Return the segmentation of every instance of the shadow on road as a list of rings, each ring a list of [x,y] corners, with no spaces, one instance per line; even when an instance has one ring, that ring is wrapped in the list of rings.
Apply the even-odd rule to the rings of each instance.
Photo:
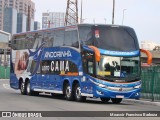
[[[70,101],[67,101],[64,96],[65,95],[62,95],[56,94],[52,96],[51,94],[40,94],[37,96],[32,96],[22,95],[18,92],[14,93],[9,93],[13,95],[13,94],[19,98],[21,97],[19,96],[31,97],[35,97],[36,98],[37,97],[45,99],[52,99],[64,101],[71,102],[76,102],[80,104],[93,104],[106,105],[106,104],[109,105],[132,105],[132,103],[128,103],[122,102],[119,104],[115,104],[111,102],[111,100],[108,102],[102,102],[99,98],[95,99],[97,98],[87,98],[85,102]]]
[[[102,102],[100,99],[96,98],[87,98],[85,102],[70,101],[68,102],[74,102],[86,104],[97,104],[101,105],[99,104],[105,105],[103,104],[117,105],[130,105],[132,104],[121,102],[123,103],[117,104],[115,104],[111,102],[111,100],[108,102]],[[50,98],[58,100],[62,100],[66,101],[65,97],[63,96],[65,95],[61,95],[57,94],[53,96],[52,96],[48,94],[49,95],[44,94],[40,94],[39,97],[48,98]]]

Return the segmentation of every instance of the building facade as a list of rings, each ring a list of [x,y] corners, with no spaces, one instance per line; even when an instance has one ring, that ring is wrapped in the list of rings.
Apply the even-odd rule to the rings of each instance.
[[[17,10],[13,8],[7,7],[5,8],[4,9],[4,16],[3,29],[4,31],[9,33],[13,34],[17,33],[17,24],[14,23],[17,23]]]
[[[41,29],[40,24],[40,22],[36,21],[34,23],[34,30],[38,30]]]
[[[65,13],[63,12],[44,12],[46,13],[42,13],[42,29],[51,28],[59,27],[63,27],[65,24]]]
[[[2,30],[12,33],[10,34],[14,34],[16,30],[16,34],[18,32],[24,32],[29,29],[25,27],[29,26],[27,24],[28,22],[30,25],[29,27],[31,31],[32,29],[33,31],[34,25],[33,27],[34,23],[35,6],[35,3],[30,0],[0,0],[0,30]],[[9,27],[5,24],[6,22],[7,21],[12,23],[9,23],[11,26],[9,31]],[[9,16],[6,18],[4,17]],[[8,19],[9,17],[10,19],[10,20]],[[16,25],[16,27],[13,26]],[[28,19],[29,18],[31,19]]]
[[[21,32],[25,32],[27,27],[27,16],[26,15],[22,13],[18,13],[17,16],[17,33]]]
[[[0,30],[0,66],[10,65],[8,64],[10,64],[9,60],[10,62],[10,56],[11,55],[7,54],[8,48],[9,50],[8,43],[10,39],[11,38],[10,33],[5,32]]]
[[[144,49],[149,50],[153,50],[156,46],[160,46],[160,44],[150,41],[141,41],[141,48]]]

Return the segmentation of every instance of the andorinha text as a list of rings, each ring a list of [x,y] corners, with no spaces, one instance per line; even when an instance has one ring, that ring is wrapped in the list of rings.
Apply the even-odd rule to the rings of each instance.
[[[69,51],[64,51],[50,52],[46,52],[45,54],[45,58],[50,58],[63,57],[72,57],[72,55],[70,51],[68,50]]]

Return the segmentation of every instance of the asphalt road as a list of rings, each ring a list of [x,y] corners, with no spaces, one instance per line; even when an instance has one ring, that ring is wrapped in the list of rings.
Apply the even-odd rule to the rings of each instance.
[[[9,80],[0,80],[0,111],[160,111],[160,106],[149,105],[133,103],[127,103],[123,102],[120,104],[112,104],[112,102],[104,103],[103,103],[98,99],[87,99],[87,101],[83,103],[76,102],[72,101],[68,101],[66,100],[62,97],[54,97],[54,98],[49,95],[46,95],[42,94],[38,96],[33,96],[21,95],[19,90],[15,90],[10,88],[9,84]],[[116,118],[118,117],[111,118],[99,117],[101,118],[89,117],[87,118],[75,118],[78,119],[82,119],[93,120],[91,119],[106,120],[110,119],[113,120],[117,120],[121,119],[122,120],[127,118]],[[61,120],[65,120],[65,119],[69,120],[76,119],[74,118],[63,118],[59,117],[57,118],[53,118],[51,119]],[[156,119],[159,120],[159,118],[151,118],[147,117],[145,118],[138,118],[141,120],[143,119],[148,120]],[[134,117],[135,118],[128,118],[131,120],[133,119],[138,120],[138,119]],[[52,118],[41,118],[44,119],[50,119]],[[15,120],[17,120],[20,118],[15,118]]]

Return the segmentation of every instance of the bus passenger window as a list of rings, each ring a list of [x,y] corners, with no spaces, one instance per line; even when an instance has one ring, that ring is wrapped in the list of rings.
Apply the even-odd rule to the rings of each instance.
[[[64,30],[56,30],[54,36],[54,40],[53,47],[59,46],[63,46],[64,38]]]
[[[65,38],[64,45],[66,46],[70,46],[74,47],[79,48],[78,34],[77,30],[74,30],[70,31],[65,31]]]

